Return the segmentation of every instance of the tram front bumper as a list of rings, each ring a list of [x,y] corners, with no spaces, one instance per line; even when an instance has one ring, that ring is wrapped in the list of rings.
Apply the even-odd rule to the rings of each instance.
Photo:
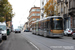
[[[61,34],[56,34],[52,33],[48,36],[53,37],[63,37],[63,33]]]

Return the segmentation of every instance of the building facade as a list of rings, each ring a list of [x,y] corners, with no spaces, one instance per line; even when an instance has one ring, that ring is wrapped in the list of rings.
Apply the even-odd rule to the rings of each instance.
[[[75,27],[75,0],[57,0],[58,6],[58,14],[59,16],[63,16],[64,20],[64,29],[69,28],[74,29]]]
[[[71,27],[74,31],[75,29],[75,0],[69,0],[69,14],[71,18]]]
[[[30,29],[31,31],[32,29],[31,25],[32,27],[32,22],[33,22],[37,20],[40,20],[40,7],[35,7],[35,6],[31,8],[29,12],[29,16],[27,17],[28,21],[28,26]]]
[[[64,29],[71,28],[71,18],[69,14],[69,4],[70,0],[57,0],[58,6],[58,15],[63,17],[64,19]]]

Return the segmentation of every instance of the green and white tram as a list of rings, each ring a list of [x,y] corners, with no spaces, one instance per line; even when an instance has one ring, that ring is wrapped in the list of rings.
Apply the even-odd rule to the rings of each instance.
[[[33,29],[32,33],[45,36],[45,37],[49,36],[50,37],[62,37],[63,35],[63,18],[60,16],[49,16],[51,17],[44,18],[44,19],[33,22],[32,25],[33,28],[32,31]]]

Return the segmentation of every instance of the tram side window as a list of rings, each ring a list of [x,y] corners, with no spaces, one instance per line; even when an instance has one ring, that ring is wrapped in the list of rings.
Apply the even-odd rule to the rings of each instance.
[[[33,24],[33,30],[35,30],[35,24]]]
[[[34,30],[33,25],[32,23],[32,30]]]
[[[39,24],[38,28],[39,32],[41,29],[41,25],[39,21],[39,23],[38,26]]]
[[[38,31],[38,22],[36,22],[36,31]]]
[[[44,21],[44,31],[47,31],[47,21]]]
[[[49,20],[45,23],[47,23],[47,31],[49,31],[50,27],[50,20]]]
[[[41,30],[45,30],[44,29],[43,26],[44,28],[44,23],[45,22],[41,21]]]
[[[34,30],[36,30],[35,25],[34,23]]]
[[[36,24],[36,32],[37,30],[37,22]]]
[[[36,22],[35,24],[35,32],[36,30]]]

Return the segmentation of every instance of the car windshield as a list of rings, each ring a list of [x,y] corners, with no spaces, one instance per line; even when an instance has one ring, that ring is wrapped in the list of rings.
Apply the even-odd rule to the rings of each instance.
[[[15,29],[16,31],[20,31],[20,29]]]
[[[2,30],[6,30],[6,26],[4,25],[0,25],[0,27]]]
[[[71,29],[65,29],[68,30],[73,30]]]

